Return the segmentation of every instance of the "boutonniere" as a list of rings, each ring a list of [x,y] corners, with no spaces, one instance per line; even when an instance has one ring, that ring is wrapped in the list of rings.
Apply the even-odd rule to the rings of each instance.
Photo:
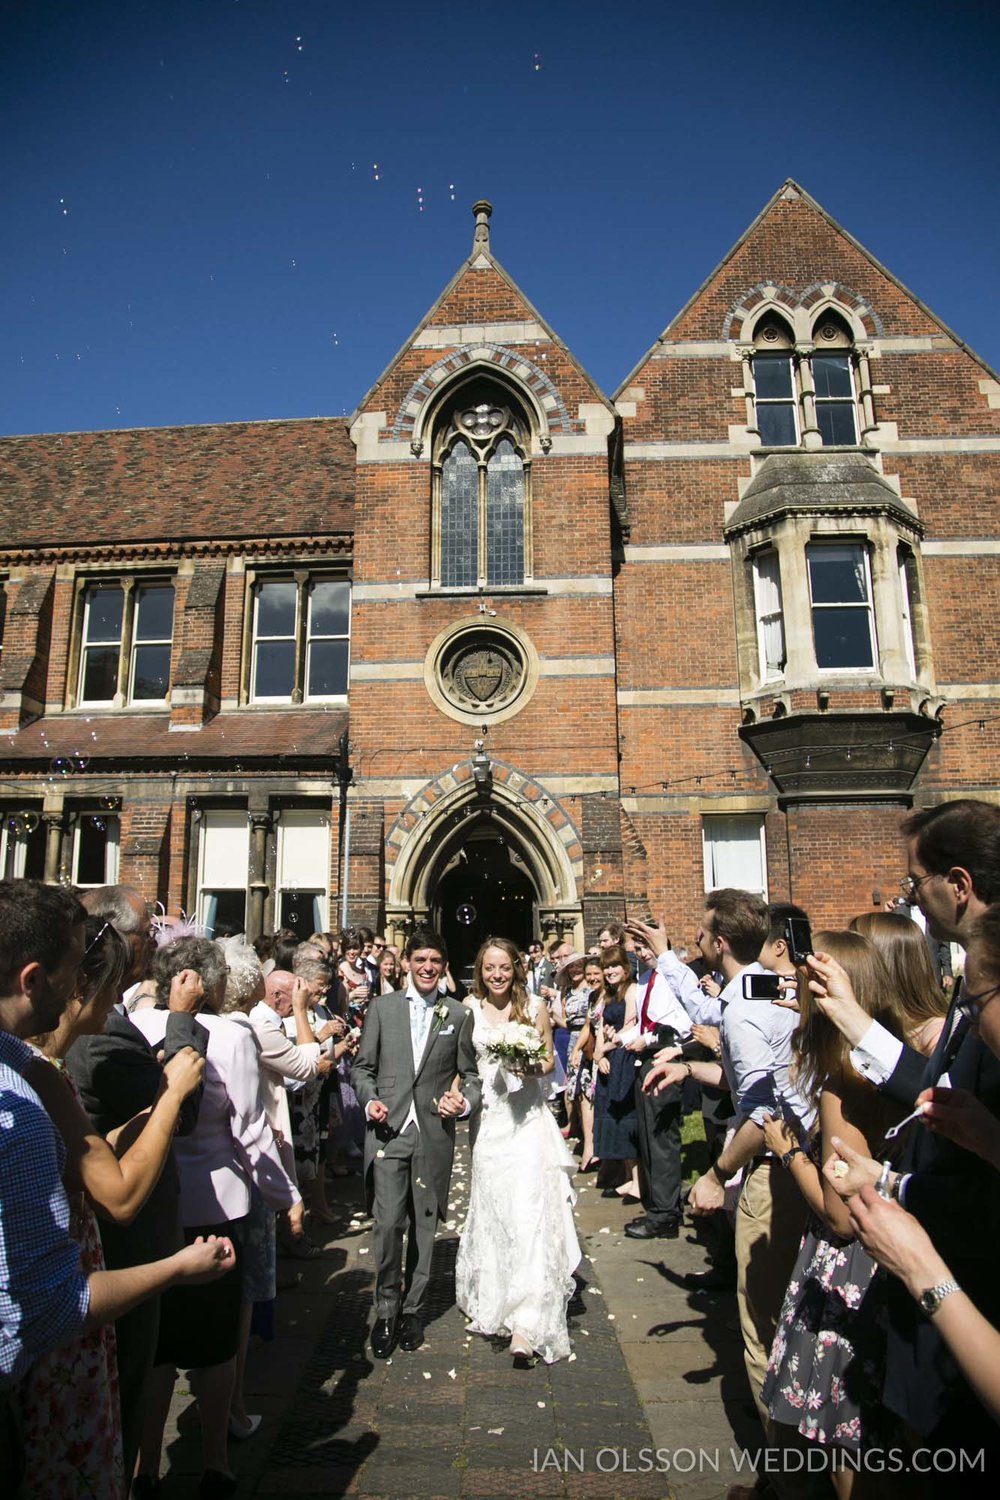
[[[448,1007],[446,1002],[442,1000],[435,1005],[433,1015],[437,1026],[441,1025],[448,1019]]]

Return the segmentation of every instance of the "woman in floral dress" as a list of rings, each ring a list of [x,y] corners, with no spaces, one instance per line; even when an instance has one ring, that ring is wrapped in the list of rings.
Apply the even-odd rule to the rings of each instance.
[[[773,1119],[765,1131],[768,1147],[781,1157],[796,1148],[788,1164],[812,1211],[784,1300],[762,1394],[774,1422],[795,1427],[807,1441],[854,1450],[879,1445],[885,1344],[885,1278],[854,1235],[845,1207],[783,1121]],[[819,1123],[816,1158],[824,1162],[833,1151],[832,1136],[870,1156],[881,1153],[884,1132],[904,1111],[886,1100],[851,1068],[848,1045],[818,1007],[815,996],[825,991],[813,970],[800,970],[798,991],[802,1020],[794,1041],[799,1085],[817,1106]],[[867,939],[853,932],[814,933],[816,954],[835,963],[838,974],[849,980],[862,1007],[900,1038],[908,1024],[880,955]],[[849,1496],[858,1477],[850,1468],[830,1473],[839,1496]]]

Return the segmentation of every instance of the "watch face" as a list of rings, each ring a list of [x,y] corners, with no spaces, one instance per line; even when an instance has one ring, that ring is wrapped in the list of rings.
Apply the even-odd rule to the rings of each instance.
[[[934,1288],[925,1290],[921,1294],[919,1300],[921,1308],[926,1314],[931,1315],[937,1311],[940,1305],[940,1297]]]

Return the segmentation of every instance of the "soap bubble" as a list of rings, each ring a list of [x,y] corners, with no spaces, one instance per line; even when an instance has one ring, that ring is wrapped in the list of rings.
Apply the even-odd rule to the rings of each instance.
[[[23,819],[25,831],[28,834],[34,833],[38,829],[40,821],[38,813],[32,811],[23,815]]]
[[[105,820],[99,816],[93,815],[90,819],[91,826],[98,832],[105,831],[107,826]]]
[[[8,816],[7,823],[8,830],[14,838],[22,838],[26,832],[23,815],[15,813]]]
[[[118,804],[118,800],[116,796],[106,795],[99,798],[99,805],[102,810],[107,811],[116,811]]]
[[[89,763],[90,759],[89,752],[77,750],[73,750],[71,759],[74,769],[81,772],[85,770]]]
[[[54,776],[65,777],[71,775],[74,768],[71,760],[67,757],[57,756],[50,761],[49,770]]]
[[[457,921],[464,926],[470,926],[474,924],[477,919],[477,912],[475,907],[469,903],[463,903],[457,909],[455,915]]]

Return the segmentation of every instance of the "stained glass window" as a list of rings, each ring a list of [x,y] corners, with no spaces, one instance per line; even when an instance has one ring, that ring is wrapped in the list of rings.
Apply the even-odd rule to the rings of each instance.
[[[505,437],[498,444],[487,466],[487,537],[486,580],[489,585],[518,585],[524,580],[524,475],[523,464],[511,441]]]
[[[478,528],[479,516],[478,493],[478,464],[469,446],[463,441],[458,441],[444,460],[441,477],[441,584],[446,587],[474,587],[478,580]]]

